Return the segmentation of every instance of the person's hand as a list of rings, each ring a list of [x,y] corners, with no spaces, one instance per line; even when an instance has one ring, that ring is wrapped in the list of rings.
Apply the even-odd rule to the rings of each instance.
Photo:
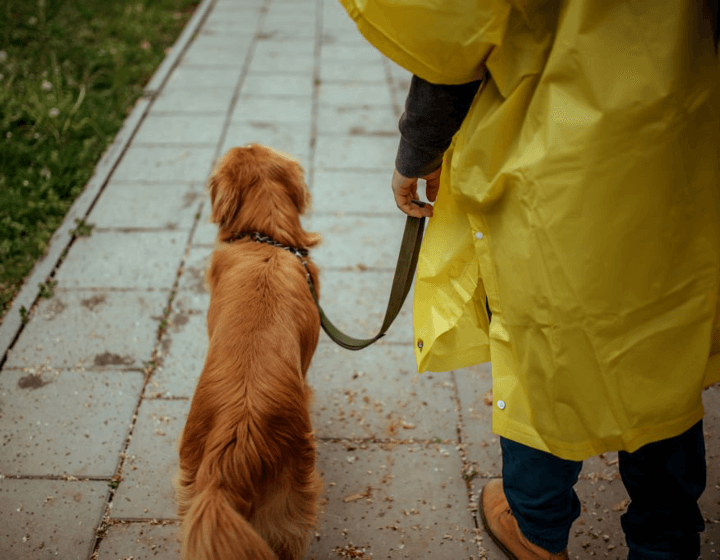
[[[401,211],[410,216],[417,217],[432,217],[433,213],[433,207],[429,204],[425,204],[423,208],[412,203],[412,200],[418,200],[417,183],[419,178],[409,178],[402,175],[395,169],[392,179],[392,188],[396,204]],[[426,182],[426,193],[427,199],[431,202],[435,202],[439,188],[441,167],[431,173],[422,177]]]

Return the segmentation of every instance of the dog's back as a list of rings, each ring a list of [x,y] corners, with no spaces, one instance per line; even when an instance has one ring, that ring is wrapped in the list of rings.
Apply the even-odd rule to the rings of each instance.
[[[300,560],[315,522],[321,483],[315,469],[315,448],[309,411],[311,391],[305,382],[305,375],[318,340],[319,319],[308,289],[304,267],[294,255],[273,247],[247,241],[218,245],[207,277],[212,297],[208,315],[209,349],[180,445],[180,473],[176,483],[180,514],[183,520],[182,537],[183,558],[190,560],[262,560],[275,558]],[[317,271],[311,262],[308,267],[317,282]]]

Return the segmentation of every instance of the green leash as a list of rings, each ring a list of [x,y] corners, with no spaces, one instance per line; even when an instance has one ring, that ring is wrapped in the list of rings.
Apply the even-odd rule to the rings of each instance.
[[[309,283],[311,292],[320,314],[322,328],[333,341],[342,347],[349,350],[360,350],[369,346],[384,336],[387,331],[399,313],[412,285],[417,263],[424,230],[425,217],[417,218],[408,215],[401,245],[390,295],[384,320],[378,334],[371,338],[365,339],[354,338],[340,331],[329,319],[321,307],[315,290],[311,280]],[[424,202],[412,201],[419,206],[424,206]]]
[[[342,347],[351,350],[359,350],[367,347],[383,337],[399,313],[412,285],[424,231],[425,217],[417,218],[408,215],[404,232],[386,312],[380,331],[374,337],[367,339],[358,339],[345,334],[332,323],[322,309],[305,260],[308,255],[308,249],[286,246],[258,232],[243,232],[228,237],[225,241],[230,243],[248,237],[257,242],[264,243],[289,251],[299,258],[306,270],[307,279],[310,290],[320,315],[322,328],[333,341]],[[411,201],[418,206],[423,207],[425,203],[415,200]]]

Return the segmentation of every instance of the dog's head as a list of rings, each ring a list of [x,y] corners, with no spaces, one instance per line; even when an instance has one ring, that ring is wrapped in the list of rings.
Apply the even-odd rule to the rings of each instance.
[[[211,221],[219,225],[221,239],[242,232],[259,232],[287,245],[301,247],[312,247],[320,241],[318,236],[304,231],[300,223],[300,216],[309,206],[310,196],[303,178],[303,171],[298,162],[279,152],[264,146],[253,144],[248,146],[231,148],[224,156],[208,182],[212,206]]]

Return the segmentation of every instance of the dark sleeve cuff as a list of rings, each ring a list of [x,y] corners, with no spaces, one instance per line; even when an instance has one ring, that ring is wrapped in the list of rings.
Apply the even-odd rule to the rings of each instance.
[[[408,177],[419,177],[434,171],[441,165],[443,154],[450,144],[454,135],[460,127],[480,86],[480,81],[455,86],[433,84],[413,75],[406,102],[405,111],[400,119],[399,125],[401,139],[396,160],[396,167],[399,173]]]

